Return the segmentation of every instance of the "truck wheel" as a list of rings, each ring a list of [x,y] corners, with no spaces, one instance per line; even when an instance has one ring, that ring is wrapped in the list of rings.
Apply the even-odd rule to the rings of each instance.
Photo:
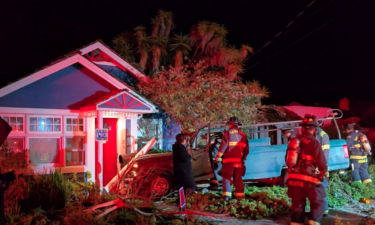
[[[155,177],[154,177],[151,182],[151,192],[153,195],[154,196],[163,196],[169,193],[172,188],[172,178],[166,175],[160,175]]]

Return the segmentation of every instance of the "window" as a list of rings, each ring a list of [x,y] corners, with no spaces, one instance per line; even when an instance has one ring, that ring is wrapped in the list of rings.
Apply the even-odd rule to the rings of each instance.
[[[20,152],[24,149],[23,142],[24,144],[23,138],[7,138],[6,141],[8,145],[7,147],[10,151],[11,148],[14,152]]]
[[[30,131],[39,132],[61,132],[61,118],[57,117],[30,117],[29,121],[29,125]]]
[[[9,116],[6,116],[2,117],[4,121],[5,121],[12,127],[12,131],[16,131],[17,132],[19,131],[23,131],[24,118],[22,117]]]
[[[66,166],[83,165],[85,165],[85,160],[84,141],[84,137],[67,137],[66,140],[66,148],[65,146],[66,152]]]
[[[196,145],[197,149],[202,149],[206,147],[207,145],[207,133],[202,133],[198,135],[197,141]]]
[[[66,130],[67,132],[84,131],[84,125],[83,118],[67,118],[66,121]]]
[[[59,164],[60,162],[60,138],[30,138],[29,141],[29,156],[31,163],[32,164],[36,165],[41,164],[45,164],[54,163]]]

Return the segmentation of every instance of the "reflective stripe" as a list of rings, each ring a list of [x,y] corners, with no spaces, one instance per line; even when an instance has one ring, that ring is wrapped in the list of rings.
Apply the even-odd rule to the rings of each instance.
[[[291,174],[288,174],[287,180],[291,179],[295,179],[302,180],[318,184],[322,183],[319,180],[319,179],[309,176],[300,174],[293,173],[289,173]]]
[[[218,151],[217,156],[221,157],[223,154],[224,153],[219,152]]]
[[[367,179],[362,182],[364,183],[366,183],[364,184],[369,183],[373,181],[371,179]]]
[[[349,159],[365,159],[368,157],[366,156],[362,156],[354,155],[349,157],[351,158]]]
[[[323,137],[326,133],[327,132],[321,131],[320,134],[321,137]]]
[[[242,193],[235,193],[235,196],[240,197],[240,196],[244,196],[246,194]]]
[[[241,162],[243,161],[239,158],[225,158],[224,160],[223,158],[223,163],[234,162]]]
[[[222,160],[222,158],[219,158],[218,161],[221,162]],[[215,158],[212,159],[215,161]]]
[[[330,145],[323,145],[321,146],[323,151],[324,150],[330,149]]]
[[[301,157],[302,155],[302,159],[312,161],[310,160],[314,160],[314,157],[309,155],[306,155],[302,153]]]
[[[363,163],[367,163],[369,161],[366,159],[361,159],[363,160],[358,160],[359,165],[360,164]]]
[[[361,148],[361,145],[359,144],[355,144],[354,147],[359,148]]]
[[[223,196],[227,196],[231,197],[232,195],[232,193],[230,192],[223,192]]]
[[[229,146],[244,147],[247,145],[245,143],[233,142],[229,142]]]

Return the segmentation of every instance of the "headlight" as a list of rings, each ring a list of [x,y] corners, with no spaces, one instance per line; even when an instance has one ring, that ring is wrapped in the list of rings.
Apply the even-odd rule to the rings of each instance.
[[[136,177],[137,176],[137,172],[133,170],[131,172],[130,170],[131,177]]]

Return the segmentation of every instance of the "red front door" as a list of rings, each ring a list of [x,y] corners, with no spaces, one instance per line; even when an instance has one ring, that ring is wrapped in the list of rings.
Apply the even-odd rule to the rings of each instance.
[[[108,141],[104,144],[103,145],[103,186],[107,185],[113,178],[113,177],[117,175],[117,119],[109,118],[104,118],[103,121],[103,127],[104,129],[108,129]]]

